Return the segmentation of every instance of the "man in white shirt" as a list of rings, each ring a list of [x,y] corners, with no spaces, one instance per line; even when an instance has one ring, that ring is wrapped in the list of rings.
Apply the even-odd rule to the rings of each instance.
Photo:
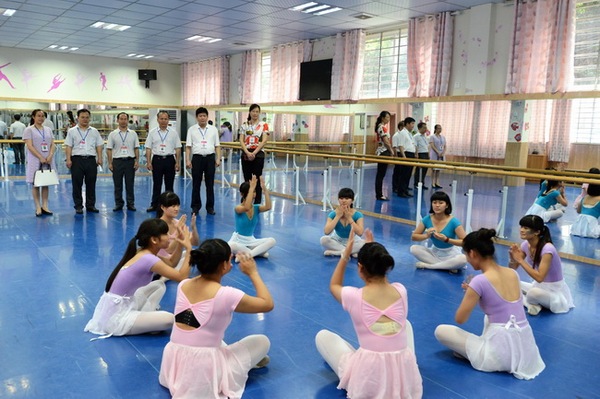
[[[55,127],[54,123],[48,116],[47,112],[44,111],[45,119],[43,123],[43,125],[49,127],[52,131],[53,135],[55,135]]]
[[[20,121],[21,115],[16,113],[13,117],[15,121],[10,125],[9,134],[9,139],[14,140],[23,140],[23,132],[27,126]],[[15,161],[14,164],[25,164],[24,142],[19,143],[12,143],[11,145],[13,149],[15,157]]]
[[[115,207],[112,212],[122,211],[125,204],[122,193],[123,191],[123,181],[125,181],[127,211],[136,211],[135,204],[134,188],[135,172],[138,168],[139,162],[139,139],[137,133],[133,130],[128,128],[128,123],[129,115],[123,111],[117,115],[117,120],[119,127],[110,133],[107,140],[107,149],[108,167],[111,171],[113,175]]]
[[[169,115],[167,111],[160,110],[157,115],[157,121],[159,126],[151,130],[148,135],[145,141],[147,169],[152,172],[153,180],[153,186],[151,204],[146,212],[156,212],[160,206],[159,198],[162,191],[163,179],[164,181],[165,191],[174,191],[174,183],[176,172],[180,171],[181,151],[181,141],[178,132],[174,129],[169,127]]]
[[[66,138],[64,142],[65,146],[66,166],[71,170],[72,182],[72,194],[77,215],[83,214],[83,209],[84,205],[82,195],[82,188],[85,181],[85,207],[88,213],[97,213],[100,211],[95,207],[96,199],[95,191],[98,169],[97,167],[102,165],[103,161],[102,153],[104,142],[97,129],[89,125],[90,119],[90,111],[86,109],[81,109],[77,111],[77,119],[78,125],[68,130]]]
[[[427,124],[421,121],[417,126],[418,130],[417,134],[413,137],[416,148],[417,154],[418,159],[430,159],[429,154],[429,141],[425,134],[427,131]],[[421,167],[417,167],[415,171],[414,183],[415,189],[420,181],[422,182],[424,191],[429,188],[425,185],[425,177],[427,173],[428,169]]]
[[[415,158],[415,154],[416,148],[414,144],[412,133],[411,133],[414,127],[415,121],[411,116],[404,119],[404,127],[400,132],[398,147],[398,156],[402,158],[408,158],[410,159]],[[400,173],[398,189],[398,196],[405,198],[412,197],[409,191],[410,190],[409,186],[410,178],[412,174],[413,166],[407,165],[402,165]]]
[[[220,166],[221,155],[219,137],[219,132],[214,126],[208,123],[208,111],[205,107],[201,107],[196,110],[196,118],[198,123],[192,126],[188,129],[186,141],[186,157],[187,161],[186,166],[192,169],[193,186],[191,203],[192,213],[197,214],[202,207],[202,203],[200,193],[201,184],[204,176],[206,188],[206,210],[209,215],[214,215],[214,178],[216,167]]]

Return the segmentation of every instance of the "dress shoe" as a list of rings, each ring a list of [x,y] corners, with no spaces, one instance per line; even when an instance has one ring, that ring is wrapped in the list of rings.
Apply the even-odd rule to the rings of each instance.
[[[36,211],[35,213],[36,217],[41,217],[42,216],[42,212],[41,211],[39,212]]]
[[[123,206],[120,206],[113,208],[113,212],[118,212],[123,210]]]
[[[410,198],[408,197],[410,196],[405,193],[402,193],[398,194],[398,197],[405,198]]]
[[[215,215],[215,213],[214,209],[210,208],[212,209],[207,209],[207,214],[211,215]]]
[[[389,201],[389,198],[385,197],[386,196],[383,196],[375,198],[380,201]]]
[[[76,208],[76,214],[83,214],[83,208]]]
[[[403,194],[407,197],[413,197],[413,193],[412,195],[409,191],[407,191]]]
[[[127,208],[128,212],[129,211],[135,212],[136,210],[135,206],[131,205],[128,205]]]
[[[428,190],[429,188],[430,187],[424,186],[422,186],[423,190]]]
[[[50,211],[43,208],[42,207],[41,212],[43,215],[47,215],[49,216],[53,215],[53,212]]]
[[[88,207],[86,208],[87,212],[95,213],[99,213],[99,210],[95,207]]]
[[[157,208],[152,206],[148,208],[147,207],[146,212],[156,212],[157,210]]]
[[[194,214],[198,215],[199,214],[200,208],[192,208],[192,209],[191,213]]]

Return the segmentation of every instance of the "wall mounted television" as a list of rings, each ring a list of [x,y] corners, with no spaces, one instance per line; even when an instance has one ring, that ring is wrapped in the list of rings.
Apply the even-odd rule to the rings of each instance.
[[[300,77],[299,100],[303,101],[318,100],[331,100],[331,85],[332,59],[326,59],[324,60],[305,62],[301,63],[300,68]]]

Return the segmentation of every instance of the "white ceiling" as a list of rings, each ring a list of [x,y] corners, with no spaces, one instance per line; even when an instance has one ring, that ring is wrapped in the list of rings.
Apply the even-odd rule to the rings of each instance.
[[[80,48],[73,54],[125,58],[130,53],[153,55],[152,61],[180,64],[184,62],[199,60],[255,49],[266,49],[281,43],[332,36],[339,32],[360,28],[368,30],[384,26],[390,26],[417,16],[447,11],[463,10],[480,4],[504,2],[501,0],[322,0],[315,1],[343,8],[343,10],[323,16],[313,16],[288,9],[304,3],[308,0],[139,0],[135,1],[117,0],[0,0],[0,7],[18,10],[12,17],[0,16],[0,46],[43,51],[53,44]],[[132,26],[128,30],[121,32],[90,28],[95,21],[100,21]],[[192,42],[184,40],[194,34],[224,39],[213,44]],[[371,14],[373,18],[361,21],[353,16],[362,13]]]

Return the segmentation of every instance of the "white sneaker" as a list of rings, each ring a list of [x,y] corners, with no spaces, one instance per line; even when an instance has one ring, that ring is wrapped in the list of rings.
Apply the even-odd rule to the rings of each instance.
[[[536,305],[530,304],[527,307],[527,311],[529,315],[535,316],[539,314],[541,310],[542,307],[540,305]]]
[[[266,252],[261,255],[260,256],[264,258],[269,258],[269,254],[270,253]]]
[[[338,255],[334,252],[336,251],[330,250],[325,250],[324,252],[324,256],[335,256]]]
[[[425,262],[420,262],[420,261],[415,263],[416,268],[421,269],[425,269],[427,265]]]

